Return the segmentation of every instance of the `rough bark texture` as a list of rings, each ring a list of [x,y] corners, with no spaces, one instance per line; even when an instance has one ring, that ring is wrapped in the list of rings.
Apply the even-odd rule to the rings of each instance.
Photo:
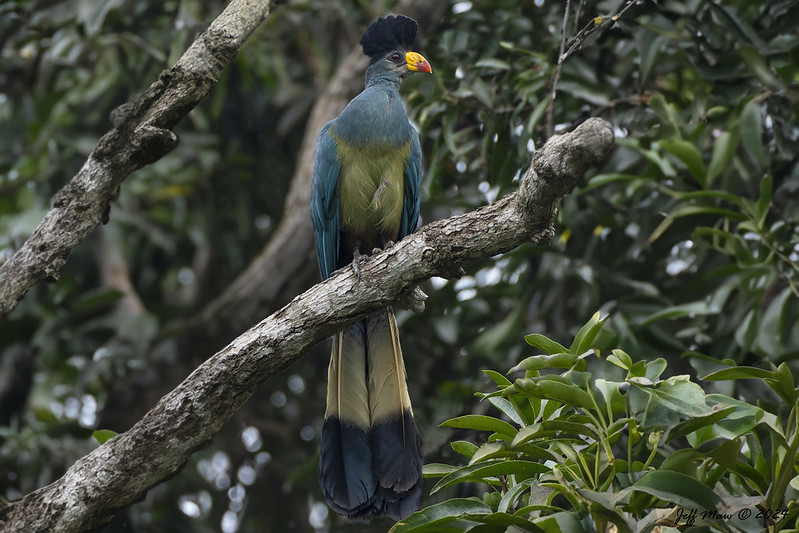
[[[536,155],[518,191],[476,211],[428,224],[387,250],[375,255],[362,264],[360,281],[349,267],[336,272],[331,278],[311,288],[243,334],[195,370],[127,432],[120,434],[76,462],[61,479],[0,508],[0,532],[74,532],[90,530],[108,522],[116,512],[142,498],[146,491],[179,471],[193,452],[207,442],[265,380],[294,363],[318,343],[375,309],[409,297],[412,287],[430,277],[455,275],[463,264],[502,253],[527,242],[541,243],[550,241],[558,202],[570,191],[588,168],[602,162],[614,145],[611,125],[600,119],[589,119],[573,132],[551,139]]]
[[[112,113],[112,130],[102,137],[77,175],[54,197],[51,210],[24,244],[0,269],[0,317],[8,314],[35,284],[46,279],[57,279],[60,271],[74,249],[99,223],[107,220],[110,203],[114,198],[122,181],[132,172],[159,159],[179,142],[172,129],[208,92],[243,43],[268,15],[272,2],[268,0],[232,0],[226,8],[194,42],[173,67],[166,71],[136,100],[123,105]]]

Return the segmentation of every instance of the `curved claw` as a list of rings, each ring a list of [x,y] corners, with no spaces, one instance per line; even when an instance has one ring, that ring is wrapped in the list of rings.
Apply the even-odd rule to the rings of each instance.
[[[389,249],[393,248],[394,244],[394,242],[390,240],[387,240],[383,242],[383,247],[381,248],[377,247],[373,248],[372,253],[373,255]]]
[[[361,254],[357,248],[353,250],[353,259],[351,264],[352,268],[357,280],[360,281],[361,277],[360,270],[360,263],[368,259],[368,255]]]

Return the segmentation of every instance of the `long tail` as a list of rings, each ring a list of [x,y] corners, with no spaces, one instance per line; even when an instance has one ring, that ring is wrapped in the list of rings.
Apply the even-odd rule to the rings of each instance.
[[[395,318],[390,307],[368,316],[366,320],[349,328],[334,338],[328,380],[327,408],[323,428],[319,472],[323,495],[331,508],[340,514],[353,518],[364,518],[387,515],[398,521],[406,517],[419,507],[422,494],[422,462],[420,440],[414,420],[406,383],[406,375]]]
[[[376,507],[396,520],[404,519],[420,506],[422,494],[422,461],[420,439],[415,423],[406,383],[406,372],[395,317],[390,307],[369,316],[366,321],[367,350],[369,374],[368,384],[371,420],[370,443],[375,476],[377,480]]]

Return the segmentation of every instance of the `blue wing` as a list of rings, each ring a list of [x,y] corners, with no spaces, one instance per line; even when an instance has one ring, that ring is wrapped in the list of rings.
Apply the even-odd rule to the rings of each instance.
[[[412,133],[410,156],[404,172],[404,190],[403,209],[401,221],[399,238],[402,238],[416,230],[419,222],[420,204],[420,193],[422,174],[422,168],[421,149],[418,134],[415,128],[411,127]]]
[[[340,169],[334,140],[328,131],[332,121],[323,126],[318,137],[312,185],[311,200],[311,213],[319,267],[322,279],[327,279],[337,267],[340,235],[339,225],[340,213],[338,185]]]

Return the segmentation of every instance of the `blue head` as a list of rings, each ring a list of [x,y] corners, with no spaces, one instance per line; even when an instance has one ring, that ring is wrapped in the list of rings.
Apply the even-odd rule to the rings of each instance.
[[[417,31],[417,22],[410,18],[401,15],[380,18],[370,25],[360,40],[364,53],[371,58],[371,62],[366,74],[367,85],[378,79],[387,79],[393,82],[398,83],[413,72],[432,72],[430,64],[421,54],[411,51],[414,43]]]

